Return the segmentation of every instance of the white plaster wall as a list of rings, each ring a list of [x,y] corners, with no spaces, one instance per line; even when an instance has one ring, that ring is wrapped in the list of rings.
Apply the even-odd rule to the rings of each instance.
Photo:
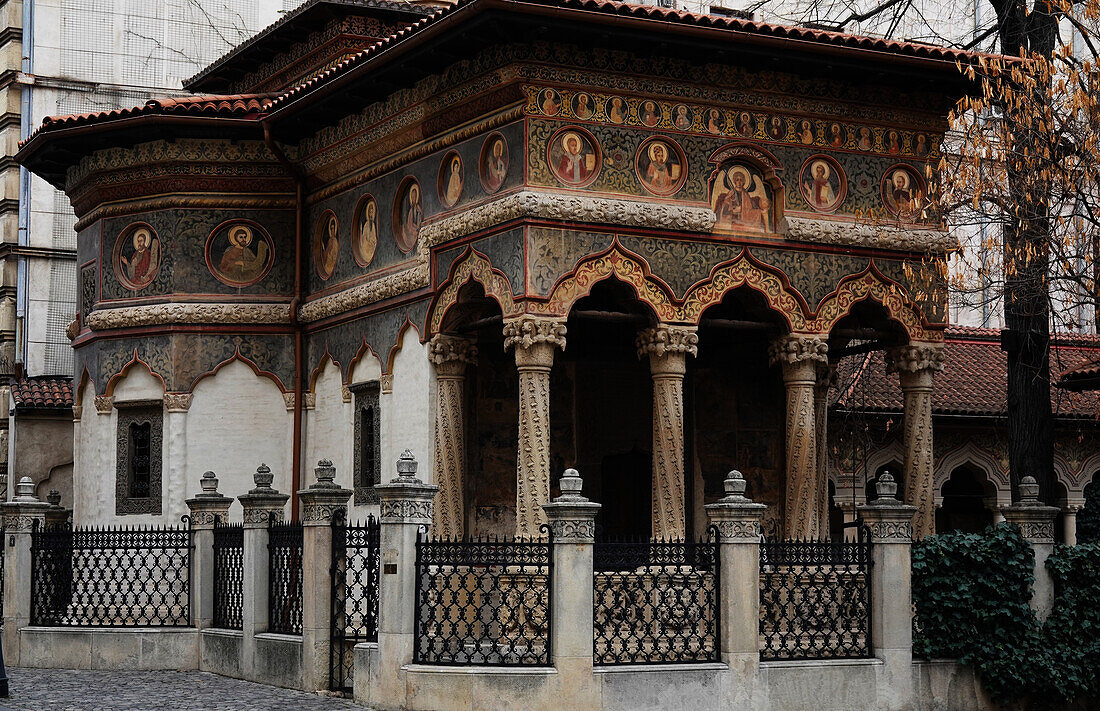
[[[426,347],[420,343],[418,335],[414,329],[410,328],[404,332],[393,366],[393,390],[388,403],[383,403],[383,423],[386,427],[383,436],[381,479],[385,482],[396,476],[395,461],[404,449],[410,449],[419,463],[418,477],[425,482],[435,482],[432,467],[432,423],[431,414],[434,410],[434,383]],[[388,409],[390,416],[385,415]]]
[[[186,416],[187,462],[187,479],[184,488],[188,497],[198,492],[200,479],[204,471],[213,470],[220,479],[219,490],[224,496],[236,497],[253,488],[253,474],[260,463],[265,463],[275,475],[272,486],[284,493],[290,494],[292,479],[289,436],[293,416],[286,409],[281,391],[270,379],[258,376],[244,363],[235,361],[223,367],[214,375],[201,380],[195,388],[193,401]],[[241,507],[235,503],[230,511],[230,520],[241,520]]]
[[[330,459],[336,468],[336,483],[344,488],[351,489],[353,485],[353,439],[354,413],[352,403],[343,403],[341,373],[339,367],[329,360],[314,382],[315,408],[306,412],[305,422],[304,471],[301,480],[304,489],[316,481],[313,471],[319,459]]]

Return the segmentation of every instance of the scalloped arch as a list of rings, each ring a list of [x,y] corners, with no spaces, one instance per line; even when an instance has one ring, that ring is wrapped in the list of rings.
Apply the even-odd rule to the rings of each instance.
[[[967,442],[944,454],[936,464],[933,477],[935,497],[942,499],[942,487],[950,478],[956,468],[967,465],[982,471],[989,482],[994,486],[999,503],[1011,503],[1011,486],[1009,477],[993,454],[971,442]]]
[[[809,308],[801,294],[790,286],[782,272],[768,268],[753,258],[745,249],[733,260],[715,266],[707,280],[692,286],[685,296],[683,305],[680,310],[680,320],[698,324],[704,311],[711,306],[720,303],[727,293],[743,286],[753,289],[765,298],[770,308],[783,316],[792,331],[804,331],[807,325]]]
[[[808,322],[807,332],[829,333],[839,320],[848,315],[855,304],[867,300],[873,301],[885,307],[891,318],[901,324],[907,333],[911,342],[939,342],[943,340],[942,330],[926,328],[920,308],[912,301],[905,288],[882,275],[871,263],[863,272],[843,278],[834,291],[822,299],[812,320]]]
[[[293,391],[285,387],[277,375],[271,372],[262,370],[255,362],[240,353],[239,348],[231,357],[226,359],[214,366],[211,370],[201,374],[194,379],[190,384],[186,392],[194,392],[195,387],[204,379],[215,376],[221,369],[235,361],[239,361],[245,364],[259,377],[271,380],[279,389],[281,393],[288,393]]]
[[[410,328],[416,335],[418,342],[422,343],[424,339],[421,338],[420,330],[407,316],[398,331],[397,337],[394,345],[391,349],[385,361],[384,374],[393,374],[394,370],[394,365],[397,354],[403,347],[404,339]]]
[[[427,323],[427,336],[431,337],[439,332],[442,321],[448,310],[458,302],[460,288],[472,280],[482,285],[486,296],[497,301],[505,318],[522,313],[522,307],[517,305],[512,287],[503,273],[492,267],[488,257],[469,247],[467,251],[453,265],[445,287],[439,292],[430,308]],[[390,354],[387,367],[392,371],[393,352]]]
[[[128,373],[134,365],[140,365],[146,369],[152,377],[159,381],[163,392],[169,392],[164,377],[159,374],[147,363],[137,355],[137,351],[135,348],[132,358],[116,373],[109,379],[105,388],[104,395],[113,397],[114,391],[118,384]]]
[[[386,363],[383,359],[366,340],[365,336],[355,354],[350,360],[347,367],[347,372],[343,379],[343,385],[351,385],[355,382],[352,378],[359,363],[369,356],[371,356],[377,361],[380,372],[384,372]],[[399,332],[399,342],[402,335]]]

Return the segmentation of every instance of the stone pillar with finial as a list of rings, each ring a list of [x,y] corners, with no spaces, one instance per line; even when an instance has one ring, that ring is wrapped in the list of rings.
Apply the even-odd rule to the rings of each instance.
[[[54,527],[68,525],[72,511],[61,506],[62,495],[57,489],[52,489],[47,493],[46,500],[50,508],[46,510],[45,519],[46,525]]]
[[[243,633],[241,661],[241,673],[244,678],[256,680],[260,670],[257,660],[257,648],[256,635],[266,632],[268,627],[269,589],[268,525],[283,521],[285,505],[290,496],[272,488],[274,475],[264,463],[257,468],[254,478],[255,487],[238,498],[243,510]]]
[[[593,680],[593,554],[596,516],[601,506],[581,495],[583,482],[576,469],[567,469],[560,480],[561,495],[551,502],[542,505],[551,529],[554,567],[551,577],[551,649],[553,664],[557,671],[555,698],[560,708],[589,708],[598,706],[598,687]]]
[[[45,516],[51,504],[40,501],[35,495],[35,486],[30,477],[23,476],[15,486],[15,497],[2,505],[4,524],[4,578],[6,582],[3,591],[3,651],[5,663],[10,666],[18,666],[20,662],[20,643],[19,630],[31,624],[31,547],[32,531],[41,529],[45,524]]]
[[[213,471],[205,471],[200,480],[201,493],[185,501],[189,509],[193,543],[191,593],[191,612],[193,624],[200,630],[212,626],[214,601],[213,581],[214,569],[213,530],[215,525],[226,522],[233,499],[218,493],[219,480]]]
[[[858,513],[870,530],[871,552],[870,582],[871,590],[871,645],[875,656],[884,662],[883,679],[885,683],[878,685],[879,692],[878,707],[885,709],[908,709],[913,707],[911,564],[911,548],[914,532],[914,516],[919,512],[917,507],[903,504],[897,497],[898,486],[890,472],[883,472],[876,483],[876,500],[858,507]]]
[[[720,608],[719,613],[720,647],[722,659],[729,667],[735,680],[731,680],[731,692],[736,697],[743,694],[742,702],[747,703],[758,693],[755,687],[759,662],[759,562],[762,519],[767,507],[746,497],[747,482],[738,470],[729,471],[724,483],[725,497],[705,506],[710,524],[716,529],[720,568],[718,574]]]
[[[300,517],[303,527],[303,560],[308,562],[303,567],[302,614],[303,655],[302,659],[303,687],[307,691],[327,689],[330,662],[332,589],[333,579],[331,568],[335,530],[344,535],[344,528],[334,528],[334,521],[346,523],[347,503],[353,492],[338,486],[335,482],[336,469],[330,460],[321,459],[315,469],[315,482],[306,489],[299,491]]]
[[[1043,505],[1038,499],[1039,485],[1032,476],[1023,476],[1017,487],[1017,503],[1000,508],[1006,521],[1019,527],[1023,537],[1031,546],[1034,553],[1034,587],[1030,604],[1040,621],[1045,620],[1053,606],[1054,598],[1054,583],[1044,563],[1053,551],[1054,542],[1054,523],[1059,511],[1057,507]]]
[[[415,636],[415,607],[417,603],[416,576],[416,546],[418,533],[428,536],[431,527],[433,500],[439,488],[417,479],[418,462],[407,448],[396,462],[397,476],[387,483],[374,486],[380,501],[380,565],[378,639],[376,663],[372,663],[369,652],[357,650],[355,658],[355,697],[357,701],[386,708],[404,708],[407,704],[404,666],[412,662]],[[369,688],[363,683],[370,679]]]

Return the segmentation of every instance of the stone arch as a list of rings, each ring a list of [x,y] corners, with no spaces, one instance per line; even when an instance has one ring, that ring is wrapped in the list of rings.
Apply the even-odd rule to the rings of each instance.
[[[1087,460],[1075,476],[1071,467],[1064,457],[1056,452],[1053,461],[1053,467],[1056,481],[1064,486],[1068,496],[1072,495],[1078,491],[1083,495],[1084,486],[1087,485],[1087,470],[1085,466],[1090,462],[1096,461],[1098,455],[1094,455]]]
[[[996,489],[998,503],[1011,504],[1011,483],[1008,473],[1004,471],[994,455],[971,442],[967,442],[945,453],[936,464],[933,477],[934,492],[937,502],[942,500],[942,488],[956,469],[962,466],[968,466],[985,474],[986,478]]]
[[[419,329],[416,326],[407,316],[398,331],[395,342],[384,362],[385,364],[384,373],[389,374],[393,374],[394,370],[394,365],[397,354],[401,349],[407,331],[411,328],[416,335],[418,342],[424,342]]]
[[[858,486],[874,476],[878,469],[893,462],[901,462],[904,467],[905,457],[905,450],[900,440],[894,439],[887,444],[871,452],[864,463],[857,465],[852,473],[855,482],[859,482]]]
[[[457,303],[461,287],[471,281],[476,281],[483,287],[486,296],[497,301],[505,317],[518,315],[524,310],[516,302],[513,290],[506,276],[499,270],[493,268],[488,258],[470,247],[453,265],[447,280],[429,308],[427,323],[426,336],[430,337],[438,333],[446,312]],[[388,367],[392,367],[393,355],[391,352],[388,362]]]
[[[81,367],[81,372],[74,385],[74,390],[73,394],[74,400],[74,407],[78,409],[83,407],[84,388],[91,382],[93,390],[93,397],[95,393],[94,380],[91,376],[89,369],[85,365]]]
[[[331,353],[326,346],[326,348],[317,365],[310,374],[309,381],[309,392],[315,394],[317,381],[319,377],[323,374],[324,370],[328,364],[335,365],[340,371],[340,364]],[[343,383],[343,376],[341,380]]]
[[[745,248],[735,259],[714,266],[707,279],[692,286],[685,295],[678,319],[697,325],[706,309],[721,302],[727,293],[742,286],[750,288],[763,296],[771,309],[782,315],[791,331],[804,331],[807,325],[809,308],[801,294],[791,287],[785,275],[780,271],[768,267],[751,256]]]
[[[104,395],[109,396],[113,396],[116,388],[121,381],[125,378],[132,368],[138,365],[144,367],[153,378],[160,382],[162,392],[168,392],[169,390],[164,377],[153,369],[152,366],[138,356],[135,348],[133,356],[120,370],[109,379],[105,388]]]
[[[639,300],[651,308],[659,321],[666,323],[681,323],[682,319],[670,289],[651,274],[647,263],[643,258],[622,247],[616,240],[606,251],[581,259],[572,271],[558,280],[552,289],[548,301],[528,304],[527,313],[555,317],[566,318],[577,301],[588,295],[595,284],[613,277],[633,288]]]
[[[822,299],[807,332],[829,333],[838,321],[848,315],[855,304],[867,300],[873,301],[884,307],[891,318],[901,324],[912,341],[938,342],[943,340],[942,331],[927,329],[920,309],[913,301],[905,288],[881,274],[872,262],[863,272],[843,278],[835,290]]]
[[[356,368],[368,357],[373,357],[377,363],[380,372],[384,372],[383,370],[384,362],[382,358],[364,338],[359,348],[349,362],[347,367],[347,371],[344,377],[344,385],[350,385],[358,381],[354,379]],[[399,335],[398,343],[401,341]]]
[[[239,361],[247,365],[257,376],[271,380],[279,389],[282,394],[291,393],[294,391],[287,388],[276,374],[262,369],[252,360],[240,353],[239,348],[230,358],[226,359],[214,366],[214,368],[197,376],[189,385],[187,392],[193,392],[195,387],[203,380],[209,377],[215,376],[221,369],[233,362]]]
[[[1095,480],[1098,483],[1100,483],[1100,452],[1097,452],[1085,459],[1082,463],[1077,476],[1073,481],[1072,487],[1067,484],[1067,488],[1071,496],[1076,495],[1083,499],[1084,497],[1084,489]]]

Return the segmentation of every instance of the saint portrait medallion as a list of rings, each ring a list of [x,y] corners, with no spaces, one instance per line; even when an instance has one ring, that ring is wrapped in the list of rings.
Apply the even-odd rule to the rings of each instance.
[[[910,166],[902,164],[897,164],[887,170],[882,179],[882,200],[887,211],[899,220],[913,222],[919,220],[921,216],[925,194],[924,183],[917,171]]]
[[[321,216],[316,225],[313,243],[313,255],[316,272],[321,279],[326,280],[332,276],[339,257],[339,229],[337,217],[332,210],[326,210]]]
[[[205,256],[208,267],[214,277],[226,285],[237,288],[247,287],[258,282],[266,276],[274,262],[274,245],[270,236],[259,224],[245,220],[230,220],[216,227],[207,238]]]
[[[806,160],[800,171],[799,185],[802,196],[813,210],[824,213],[834,212],[843,201],[846,194],[847,182],[842,169],[833,158],[823,155],[815,155]]]
[[[555,177],[564,184],[573,187],[583,187],[593,182],[600,171],[601,159],[599,148],[595,138],[585,130],[573,127],[560,130],[551,137],[548,146],[548,163]]]
[[[407,253],[413,250],[417,241],[423,217],[420,186],[416,179],[409,176],[402,181],[396,194],[391,216],[394,236],[397,245],[401,251]]]
[[[464,184],[464,172],[462,160],[458,153],[453,150],[446,153],[440,165],[438,180],[438,192],[441,203],[446,207],[453,207],[458,201],[461,196]]]
[[[635,169],[638,177],[644,188],[655,195],[664,196],[675,194],[682,186],[686,178],[686,160],[682,150],[678,144],[666,137],[654,137],[642,142],[635,156]]]
[[[113,257],[113,264],[115,275],[123,286],[132,290],[140,290],[151,284],[159,272],[162,256],[161,241],[151,226],[143,222],[131,224],[124,229],[116,240]]]
[[[373,195],[367,194],[360,198],[356,207],[352,248],[353,256],[359,265],[365,267],[369,265],[376,251],[378,242],[377,235],[377,204]]]
[[[496,193],[503,185],[508,171],[508,147],[505,139],[500,133],[492,133],[484,141],[479,159],[479,176],[486,193]]]

